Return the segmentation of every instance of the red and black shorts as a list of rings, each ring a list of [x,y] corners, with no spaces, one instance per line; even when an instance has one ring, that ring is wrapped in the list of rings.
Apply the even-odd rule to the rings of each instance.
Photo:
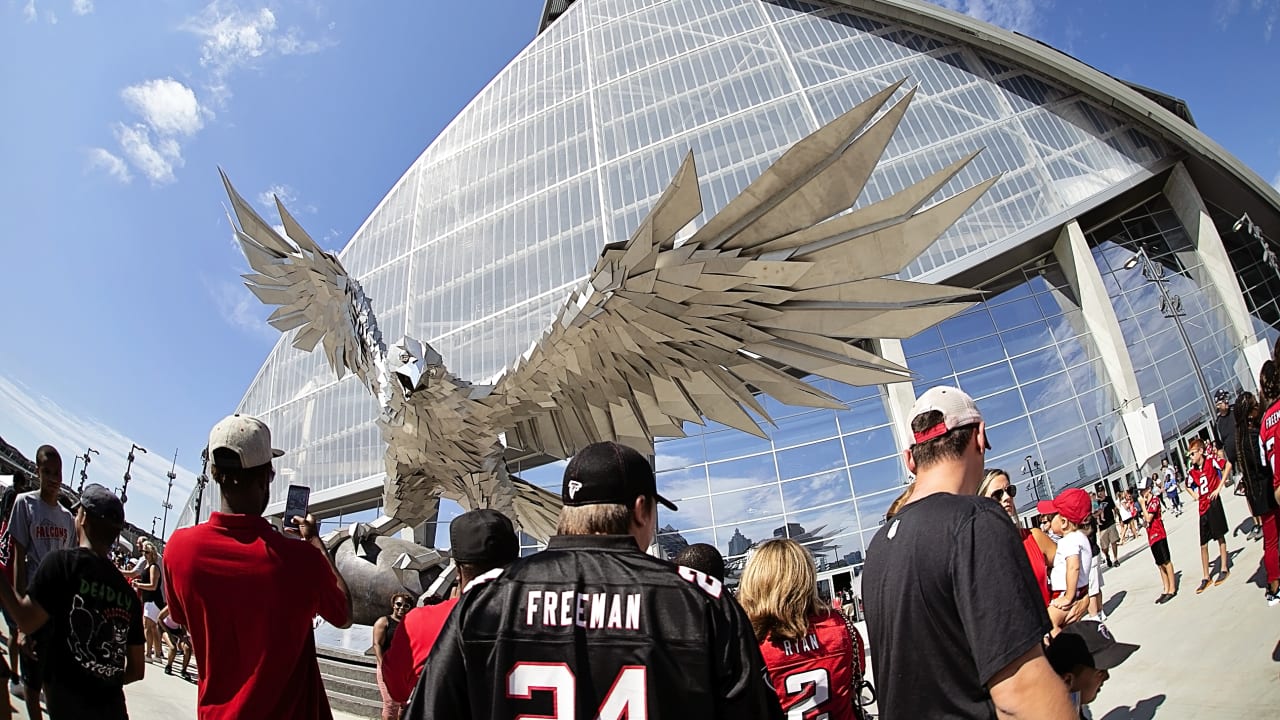
[[[1171,557],[1166,537],[1154,542],[1149,546],[1157,566],[1161,566],[1167,564],[1171,561]]]
[[[1212,540],[1224,541],[1228,530],[1227,522],[1220,496],[1213,499],[1205,513],[1200,516],[1200,545],[1206,545]]]

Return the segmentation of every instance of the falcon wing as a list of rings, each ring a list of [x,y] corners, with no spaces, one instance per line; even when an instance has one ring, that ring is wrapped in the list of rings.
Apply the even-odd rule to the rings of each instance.
[[[974,157],[965,157],[886,200],[837,216],[856,200],[907,108],[914,91],[866,126],[902,82],[889,87],[799,142],[678,248],[674,236],[702,211],[693,156],[688,155],[668,188],[629,240],[606,246],[592,274],[574,293],[545,334],[500,377],[489,399],[511,444],[565,458],[591,442],[612,439],[651,453],[655,436],[683,436],[682,422],[709,419],[763,437],[755,416],[773,422],[754,395],[760,391],[792,406],[843,408],[839,401],[786,371],[785,367],[858,386],[909,380],[909,371],[855,345],[862,338],[907,338],[971,305],[949,301],[976,294],[968,289],[889,280],[928,247],[996,181],[995,177],[921,211],[921,207]]]
[[[368,299],[357,281],[349,276],[337,258],[319,247],[276,198],[277,208],[289,239],[284,238],[252,208],[235,189],[220,168],[220,173],[238,222],[235,235],[254,273],[244,275],[245,284],[262,303],[278,307],[267,321],[281,332],[299,329],[291,345],[308,352],[322,343],[328,362],[340,379],[348,369],[355,374],[376,394],[379,386],[378,365],[383,362],[385,348]]]

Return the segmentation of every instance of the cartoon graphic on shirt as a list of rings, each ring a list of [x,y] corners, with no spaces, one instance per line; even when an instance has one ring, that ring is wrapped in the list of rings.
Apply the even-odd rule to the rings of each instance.
[[[119,676],[124,672],[129,621],[128,611],[117,607],[109,607],[101,610],[87,606],[82,595],[78,594],[73,597],[69,618],[68,644],[73,657],[85,671],[104,680],[110,680]]]

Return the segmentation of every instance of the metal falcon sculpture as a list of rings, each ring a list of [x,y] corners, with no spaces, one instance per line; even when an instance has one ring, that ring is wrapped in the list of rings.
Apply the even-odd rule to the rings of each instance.
[[[842,409],[841,402],[783,368],[857,385],[904,381],[908,370],[854,345],[858,339],[908,337],[970,306],[953,300],[975,294],[970,289],[892,280],[994,184],[994,177],[921,211],[922,206],[975,156],[967,156],[883,201],[840,215],[855,202],[912,99],[914,89],[871,123],[902,82],[887,88],[797,143],[717,214],[679,245],[674,237],[703,211],[692,152],[628,241],[610,244],[541,337],[509,364],[492,385],[477,386],[448,372],[441,355],[427,344],[406,337],[387,349],[368,298],[334,255],[321,250],[276,199],[288,240],[260,217],[223,176],[239,225],[235,233],[254,272],[245,276],[247,286],[265,304],[279,306],[268,322],[281,331],[298,330],[292,346],[311,352],[319,343],[337,375],[353,372],[379,400],[386,452],[385,514],[375,528],[382,531],[424,520],[432,497],[451,498],[464,508],[493,507],[511,516],[526,533],[542,539],[554,532],[559,498],[508,474],[503,443],[565,459],[592,441],[615,440],[652,454],[654,437],[683,436],[682,424],[710,419],[761,437],[765,435],[747,409],[772,423],[756,392],[796,406]]]

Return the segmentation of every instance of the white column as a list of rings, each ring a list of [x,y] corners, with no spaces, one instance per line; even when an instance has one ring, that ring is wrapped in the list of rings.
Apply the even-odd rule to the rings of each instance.
[[[1092,336],[1122,409],[1141,407],[1141,395],[1132,362],[1116,314],[1100,272],[1093,258],[1082,230],[1077,221],[1072,220],[1062,230],[1054,247],[1054,254],[1062,267],[1073,291],[1077,297],[1085,323]]]
[[[1244,348],[1258,342],[1245,300],[1221,238],[1193,181],[1181,161],[1173,170],[1163,192],[1196,248],[1203,266],[1206,280],[1215,287],[1221,299],[1225,313],[1229,319],[1232,335],[1237,347]]]
[[[892,432],[900,450],[908,447],[914,442],[908,430],[911,417],[910,411],[916,400],[912,384],[908,382],[889,383],[884,386],[887,393],[887,406]],[[907,368],[907,362],[901,341],[894,339],[879,339],[874,342],[875,353],[891,362]]]

